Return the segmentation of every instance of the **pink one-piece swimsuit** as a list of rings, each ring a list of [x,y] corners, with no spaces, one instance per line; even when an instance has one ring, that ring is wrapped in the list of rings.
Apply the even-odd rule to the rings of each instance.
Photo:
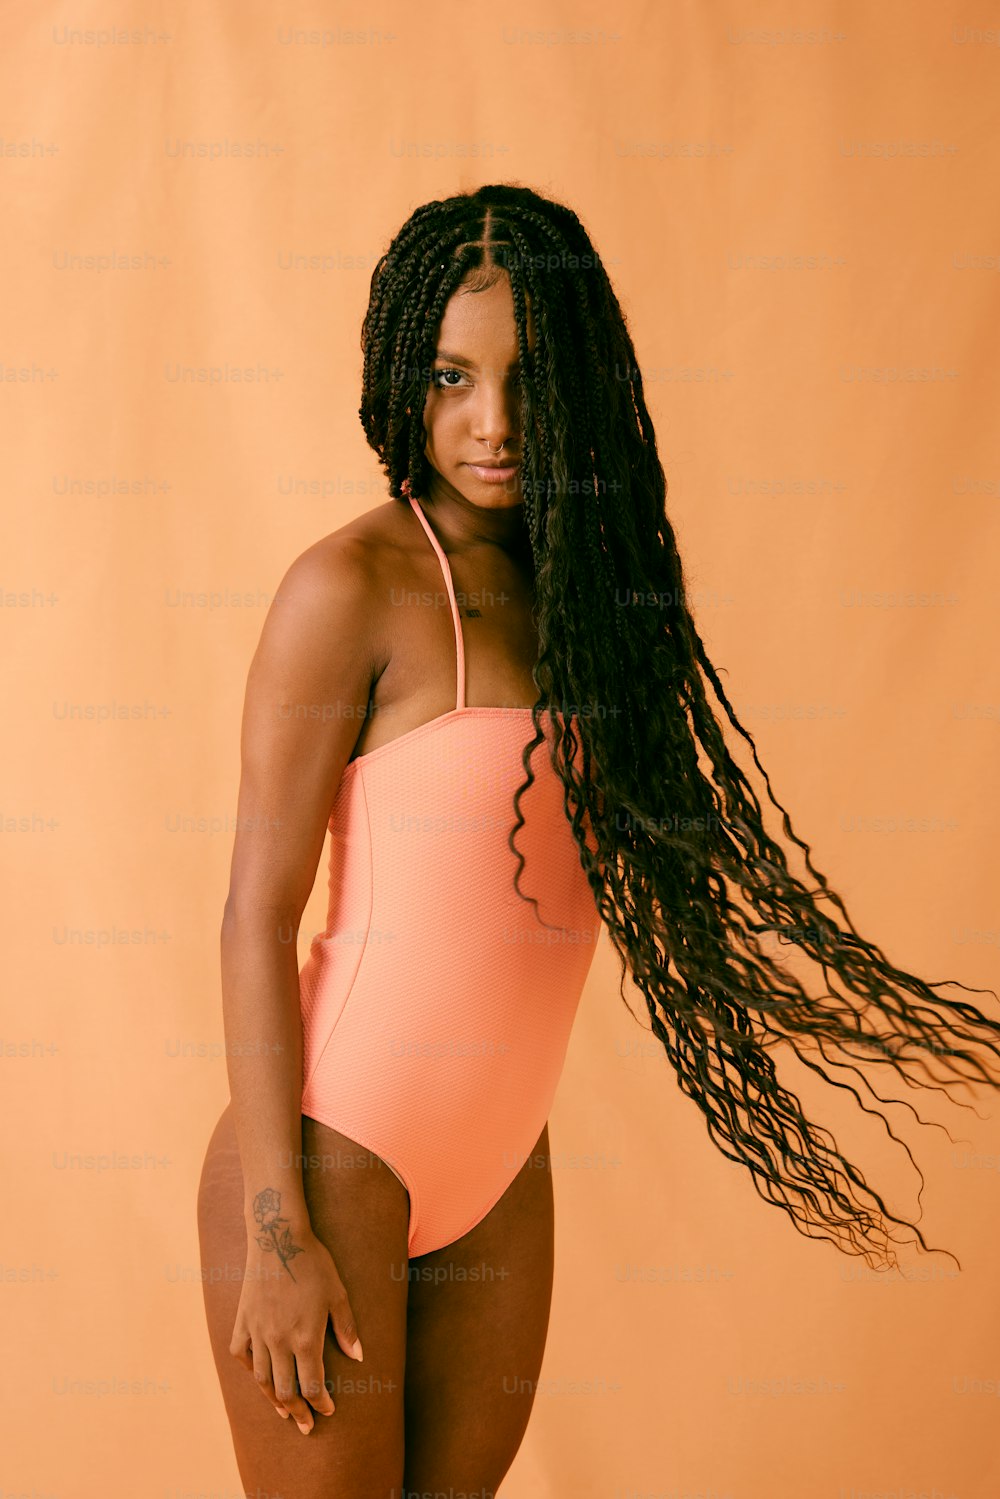
[[[539,908],[513,888],[519,862],[506,841],[515,821],[513,794],[524,778],[520,755],[533,735],[530,708],[465,707],[465,666],[462,627],[448,560],[418,502],[407,496],[440,561],[454,622],[457,658],[456,707],[347,763],[332,807],[328,919],[325,932],[314,937],[299,976],[304,1050],[301,1112],[374,1152],[395,1172],[409,1194],[408,1254],[413,1257],[446,1247],[486,1217],[531,1155],[551,1109],[579,1002],[602,925],[564,806],[562,785],[543,741],[532,752],[533,783],[522,795],[515,844],[525,858],[518,884]],[[553,729],[543,713],[546,740]]]

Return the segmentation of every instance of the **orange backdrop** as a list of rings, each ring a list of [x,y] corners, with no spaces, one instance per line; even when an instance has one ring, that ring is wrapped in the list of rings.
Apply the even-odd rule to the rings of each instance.
[[[8,713],[2,830],[8,893],[3,1061],[7,1192],[2,1231],[6,1496],[236,1496],[238,1479],[204,1325],[194,1200],[206,1138],[226,1098],[217,940],[231,852],[244,678],[273,589],[299,551],[386,496],[359,423],[359,331],[374,262],[419,203],[492,180],[517,179],[574,206],[605,259],[637,344],[700,629],[777,791],[863,933],[924,978],[997,986],[998,508],[998,31],[991,7],[939,4],[554,3],[466,7],[111,3],[7,3],[0,14],[0,168],[3,185],[2,431],[8,516],[1,581]],[[891,1111],[926,1174],[923,1231],[962,1260],[906,1254],[900,1272],[879,1274],[796,1231],[715,1148],[657,1044],[619,1002],[617,961],[605,938],[589,979],[552,1122],[558,1279],[536,1410],[503,1499],[872,1499],[993,1499],[1000,1490],[997,1254],[1000,1156],[994,1093],[972,1094],[980,1118],[931,1094],[906,1095],[953,1136]],[[789,1080],[899,1212],[919,1213],[917,1176],[880,1127],[800,1068]],[[299,945],[324,923],[325,854]]]

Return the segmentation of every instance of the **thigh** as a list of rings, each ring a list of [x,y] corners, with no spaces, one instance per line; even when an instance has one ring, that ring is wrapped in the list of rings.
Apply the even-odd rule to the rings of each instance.
[[[404,1494],[482,1492],[484,1499],[494,1493],[516,1454],[528,1422],[547,1335],[553,1275],[553,1197],[547,1124],[533,1152],[501,1199],[475,1228],[451,1245],[410,1261],[405,1398],[405,1455]]]
[[[317,1416],[312,1431],[304,1437],[292,1420],[283,1420],[257,1388],[252,1375],[229,1352],[246,1260],[243,1181],[230,1106],[217,1124],[206,1154],[197,1198],[205,1306],[211,1342],[241,1478],[248,1493],[282,1494],[283,1499],[398,1499],[403,1461],[403,1386],[408,1285],[405,1275],[409,1205],[406,1190],[383,1161],[343,1135],[303,1116],[303,1177],[312,1228],[331,1253],[349,1295],[364,1350],[363,1363],[353,1361],[338,1347],[328,1323],[324,1349],[325,1377],[337,1410],[330,1416]]]

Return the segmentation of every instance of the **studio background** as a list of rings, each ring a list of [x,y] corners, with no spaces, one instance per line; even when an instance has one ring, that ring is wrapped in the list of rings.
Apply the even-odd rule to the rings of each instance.
[[[195,1217],[197,1179],[208,1136],[227,1098],[217,939],[229,874],[244,680],[269,602],[287,565],[310,544],[386,498],[385,480],[360,428],[360,329],[373,265],[416,205],[491,181],[517,180],[574,207],[603,257],[635,338],[698,627],[777,792],[862,934],[921,977],[997,988],[998,500],[998,45],[989,7],[837,4],[510,4],[492,11],[332,4],[8,4],[0,12],[4,538],[6,993],[2,1025],[7,1209],[0,1234],[5,1332],[3,1494],[65,1499],[241,1493],[205,1327]],[[550,1126],[557,1214],[556,1284],[547,1350],[532,1421],[502,1499],[860,1499],[864,1495],[993,1499],[1000,1483],[996,1428],[1000,1146],[995,1093],[962,1093],[981,1117],[928,1092],[904,1096],[953,1137],[889,1109],[926,1175],[921,1229],[962,1261],[904,1251],[901,1271],[882,1274],[800,1235],[714,1147],[657,1043],[620,1003],[617,960],[605,937],[591,972]],[[900,1214],[922,1211],[910,1162],[851,1098],[788,1066],[801,1099]],[[325,918],[327,848],[300,934],[301,957]],[[900,1096],[885,1069],[870,1068],[874,1088]],[[943,990],[997,1013],[990,995]]]

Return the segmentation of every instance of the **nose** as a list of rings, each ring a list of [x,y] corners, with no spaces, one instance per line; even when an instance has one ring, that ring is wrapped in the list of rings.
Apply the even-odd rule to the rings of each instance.
[[[472,422],[472,434],[476,440],[487,443],[495,452],[500,445],[516,440],[519,424],[520,406],[518,393],[504,378],[490,378],[480,379]]]

